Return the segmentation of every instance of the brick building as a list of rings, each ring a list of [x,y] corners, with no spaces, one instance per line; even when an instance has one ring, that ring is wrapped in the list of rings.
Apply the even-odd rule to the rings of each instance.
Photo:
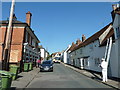
[[[12,64],[16,64],[20,66],[22,70],[22,68],[23,62],[32,61],[30,62],[35,62],[37,58],[39,58],[40,53],[39,55],[38,43],[40,43],[39,39],[37,37],[34,32],[31,28],[30,26],[31,22],[31,18],[32,14],[29,12],[27,13],[26,14],[26,21],[25,23],[23,22],[18,21],[15,15],[13,17],[12,29],[11,36],[11,41],[10,52],[10,56],[9,63]],[[0,61],[4,62],[2,61],[4,61],[3,58],[3,54],[5,42],[7,30],[8,24],[8,20],[3,20],[5,21],[0,21],[0,37],[1,35],[0,42]]]

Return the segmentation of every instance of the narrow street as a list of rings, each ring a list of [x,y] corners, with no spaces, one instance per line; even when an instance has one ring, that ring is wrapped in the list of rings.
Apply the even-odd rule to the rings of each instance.
[[[27,88],[111,88],[103,84],[89,78],[69,68],[64,66],[65,65],[59,64],[54,64],[54,71],[52,72],[39,72],[29,85],[28,84]]]

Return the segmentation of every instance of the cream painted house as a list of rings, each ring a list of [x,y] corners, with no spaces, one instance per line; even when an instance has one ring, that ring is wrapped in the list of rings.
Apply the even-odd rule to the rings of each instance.
[[[120,4],[115,4],[117,5],[113,5],[113,9],[114,9],[112,13],[113,19],[113,26],[115,34],[115,45],[116,59],[117,65],[114,66],[118,66],[118,71],[119,69],[118,73],[119,79],[120,77]]]
[[[67,49],[68,50],[71,46],[70,44],[65,51],[63,53],[63,62],[67,64],[68,64],[68,60],[69,62],[68,58],[69,60],[68,55]]]

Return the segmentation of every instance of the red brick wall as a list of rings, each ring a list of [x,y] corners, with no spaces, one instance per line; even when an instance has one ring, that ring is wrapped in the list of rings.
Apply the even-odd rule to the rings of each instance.
[[[24,32],[24,28],[14,28],[12,34],[12,38],[11,47],[11,51],[16,50],[18,50],[18,60],[16,61],[20,61],[22,58],[22,50],[23,44]],[[1,28],[0,26],[0,37],[1,35],[0,42],[0,59],[1,61],[2,53],[2,48],[1,43],[5,42],[4,41],[5,34],[6,28]],[[11,53],[10,52],[10,54],[11,54]]]
[[[0,62],[2,59],[2,46],[0,44]]]
[[[24,28],[14,28],[12,35],[12,39],[11,48],[11,52],[13,50],[15,50],[13,51],[18,50],[18,60],[16,61],[20,61],[22,58],[22,50],[23,46],[24,32]],[[10,52],[10,54],[11,54],[11,53]]]
[[[6,28],[1,28],[0,26],[0,43],[3,43],[6,30]]]
[[[19,44],[23,43],[24,32],[24,28],[14,28],[12,35],[12,44]]]
[[[6,30],[6,28],[4,28],[0,27],[0,62],[2,59],[2,45],[4,41],[5,34]]]

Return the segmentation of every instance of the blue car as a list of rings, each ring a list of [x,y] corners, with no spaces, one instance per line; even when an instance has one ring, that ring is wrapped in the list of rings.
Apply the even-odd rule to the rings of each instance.
[[[53,64],[52,60],[45,60],[41,63],[40,68],[40,72],[45,71],[52,71],[53,73]]]

